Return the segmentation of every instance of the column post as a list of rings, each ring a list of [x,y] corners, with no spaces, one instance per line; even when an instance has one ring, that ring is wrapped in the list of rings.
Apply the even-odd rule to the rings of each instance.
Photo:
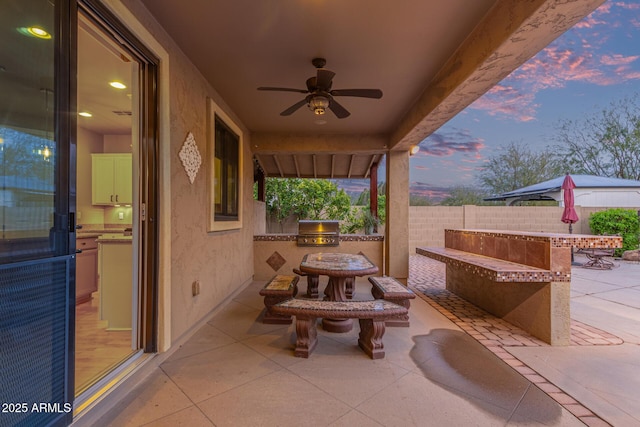
[[[409,151],[401,151],[388,151],[386,159],[386,216],[385,239],[385,269],[384,274],[395,278],[406,285],[409,269],[409,160]]]

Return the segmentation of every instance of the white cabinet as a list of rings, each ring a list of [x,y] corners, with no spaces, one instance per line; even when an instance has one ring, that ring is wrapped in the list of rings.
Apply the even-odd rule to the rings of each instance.
[[[132,204],[132,155],[129,153],[122,153],[110,154],[92,154],[92,205],[99,205]]]

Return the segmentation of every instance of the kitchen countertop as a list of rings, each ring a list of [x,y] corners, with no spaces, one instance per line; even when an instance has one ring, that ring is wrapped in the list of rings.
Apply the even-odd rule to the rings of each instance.
[[[106,233],[97,238],[97,243],[132,243],[132,235],[127,235],[115,233]]]
[[[132,235],[124,235],[125,229],[131,229],[131,224],[81,224],[82,228],[76,230],[76,238],[80,239],[83,238],[96,238],[98,242],[104,242],[106,241],[114,243],[123,242],[127,243],[132,241]]]
[[[96,238],[100,237],[103,233],[96,232],[92,231],[93,232],[76,232],[76,237],[77,239],[84,238]]]

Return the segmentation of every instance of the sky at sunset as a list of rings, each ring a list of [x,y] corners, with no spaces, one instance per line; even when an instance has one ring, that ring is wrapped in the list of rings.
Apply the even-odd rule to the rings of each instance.
[[[575,119],[598,112],[612,102],[640,92],[640,1],[608,1],[569,31],[556,40],[420,144],[420,152],[410,159],[412,192],[438,198],[438,192],[446,191],[446,187],[478,185],[478,173],[487,158],[500,153],[500,148],[512,142],[523,143],[533,149],[556,145],[555,137],[559,119]]]

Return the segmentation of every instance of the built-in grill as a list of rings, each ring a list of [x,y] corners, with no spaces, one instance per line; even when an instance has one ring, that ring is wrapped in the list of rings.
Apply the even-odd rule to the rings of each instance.
[[[298,227],[297,246],[339,246],[339,221],[311,220],[300,220],[298,223]]]

